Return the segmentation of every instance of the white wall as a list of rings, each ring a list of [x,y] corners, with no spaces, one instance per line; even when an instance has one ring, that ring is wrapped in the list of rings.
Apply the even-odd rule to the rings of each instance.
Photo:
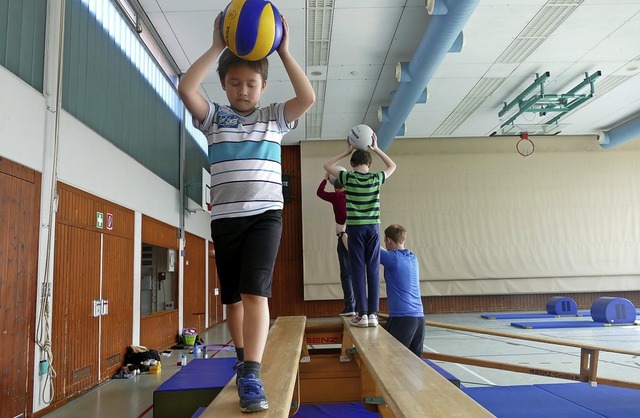
[[[180,226],[180,200],[178,191],[63,110],[60,116],[60,142],[58,156],[58,180],[110,201],[174,226]],[[0,66],[0,81],[3,91],[0,95],[0,156],[14,161],[40,172],[43,170],[46,108],[44,96],[4,68]],[[205,239],[210,239],[209,215],[202,211],[187,215],[185,221],[186,230]],[[189,207],[194,208],[199,206],[191,201]]]
[[[12,160],[37,171],[42,173],[43,161],[45,114],[46,109],[43,95],[0,65],[0,157]]]

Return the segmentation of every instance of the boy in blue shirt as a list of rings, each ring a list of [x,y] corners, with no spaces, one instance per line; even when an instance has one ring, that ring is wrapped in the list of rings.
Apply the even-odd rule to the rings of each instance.
[[[419,285],[419,266],[418,261],[414,253],[404,247],[406,236],[406,230],[400,225],[394,224],[387,227],[384,232],[385,236],[384,243],[387,250],[381,250],[380,257],[380,262],[384,267],[384,273],[387,289],[387,299],[389,314],[387,328],[388,332],[418,356],[422,358],[425,324],[425,320]]]

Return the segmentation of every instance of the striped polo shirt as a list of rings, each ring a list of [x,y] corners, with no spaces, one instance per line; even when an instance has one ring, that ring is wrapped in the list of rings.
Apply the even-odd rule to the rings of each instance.
[[[210,102],[208,112],[202,124],[193,118],[194,126],[206,135],[208,142],[208,155],[210,164],[211,184],[212,219],[249,216],[283,208],[281,164],[281,141],[283,136],[296,126],[296,122],[287,125],[284,115],[284,103],[277,103],[257,109],[245,116],[239,114],[229,106]]]
[[[363,173],[347,171],[341,171],[338,176],[338,180],[345,185],[347,213],[346,225],[355,225],[380,224],[380,188],[385,180],[385,176],[384,172],[368,173]]]

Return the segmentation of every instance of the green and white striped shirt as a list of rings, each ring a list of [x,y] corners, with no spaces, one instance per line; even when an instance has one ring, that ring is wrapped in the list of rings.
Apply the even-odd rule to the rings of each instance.
[[[368,173],[363,173],[347,171],[341,171],[338,176],[338,180],[345,185],[345,191],[347,203],[347,225],[355,225],[380,224],[380,188],[385,180],[385,176],[384,172]]]

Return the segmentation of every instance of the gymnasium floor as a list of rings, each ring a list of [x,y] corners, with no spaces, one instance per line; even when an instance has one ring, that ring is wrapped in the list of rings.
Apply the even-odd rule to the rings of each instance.
[[[578,349],[567,347],[439,328],[427,327],[425,342],[425,352],[436,352],[516,364],[537,368],[575,373],[579,371],[580,354]],[[116,379],[103,384],[44,417],[50,418],[104,418],[153,417],[152,400],[154,389],[180,369],[177,363],[182,351],[174,350],[172,356],[163,361],[162,373],[157,375],[143,374],[130,379]],[[492,394],[493,399],[486,400],[509,410],[508,396],[517,406],[509,412],[500,411],[497,415],[507,417],[522,416],[523,408],[537,408],[536,403],[527,407],[521,389],[526,389],[528,393],[539,388],[564,388],[581,389],[581,386],[553,385],[548,384],[569,383],[565,380],[478,367],[437,362],[443,368],[458,378],[463,386],[478,394],[477,400],[488,408],[483,402],[487,394]],[[427,321],[439,322],[507,332],[517,335],[533,335],[589,344],[633,350],[640,350],[640,326],[631,325],[596,328],[526,329],[510,326],[511,320],[491,320],[482,318],[479,313],[427,315]],[[602,352],[600,356],[597,376],[640,383],[640,358]],[[579,415],[618,418],[640,416],[640,391],[625,390],[624,397],[620,398],[600,391],[606,399],[601,402],[588,394],[588,386],[585,392],[574,392],[576,397],[586,402],[590,399],[610,406],[624,403],[624,409],[609,408],[609,412],[594,413],[589,409]],[[229,342],[230,338],[224,325],[217,325],[203,333],[203,338],[208,344]],[[546,408],[555,408],[552,414],[558,417],[575,416],[565,411],[562,403],[551,405],[546,403]],[[233,356],[233,351],[222,351],[216,356],[223,357]],[[574,318],[575,321],[591,320],[591,318]],[[536,416],[535,412],[528,409],[528,416]],[[538,405],[545,402],[544,398],[539,398]],[[493,387],[500,387],[495,390],[487,389]]]

